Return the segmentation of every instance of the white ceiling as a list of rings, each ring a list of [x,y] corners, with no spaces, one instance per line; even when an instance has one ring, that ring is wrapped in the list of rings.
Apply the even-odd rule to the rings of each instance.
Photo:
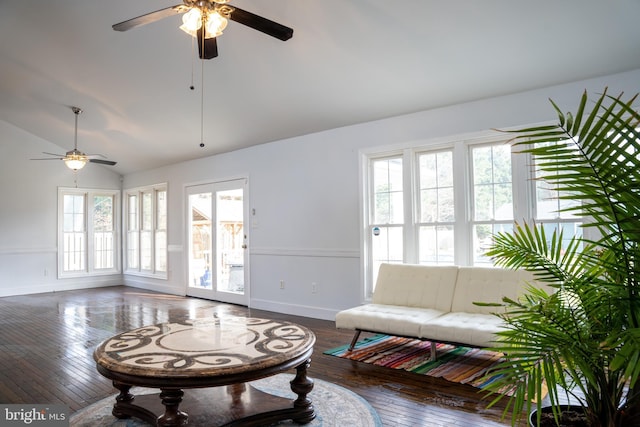
[[[70,105],[80,106],[85,112],[79,118],[78,146],[82,152],[103,154],[119,163],[113,169],[122,174],[338,127],[458,103],[640,68],[640,0],[399,0],[232,0],[232,4],[295,29],[292,40],[283,42],[232,21],[218,41],[219,57],[208,61],[194,60],[191,38],[177,28],[182,23],[178,15],[125,32],[112,31],[111,25],[177,3],[181,0],[0,0],[0,119],[60,146],[60,153],[72,148],[74,118]],[[204,87],[204,148],[199,147],[201,136],[201,94]]]

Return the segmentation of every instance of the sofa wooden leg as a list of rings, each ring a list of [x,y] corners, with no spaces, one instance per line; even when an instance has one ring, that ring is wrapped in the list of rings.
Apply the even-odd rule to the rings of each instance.
[[[348,349],[348,351],[352,351],[355,346],[362,331],[360,330],[356,330],[355,334],[352,340]]]
[[[431,350],[430,359],[431,361],[435,361],[437,358],[436,348],[436,344],[435,340],[430,342],[431,346]]]

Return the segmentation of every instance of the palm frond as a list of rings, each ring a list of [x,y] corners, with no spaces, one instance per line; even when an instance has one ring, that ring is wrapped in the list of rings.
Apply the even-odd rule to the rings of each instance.
[[[577,390],[594,426],[626,426],[632,416],[640,416],[640,264],[640,119],[635,103],[638,95],[625,99],[608,95],[606,90],[591,103],[583,93],[575,113],[563,113],[557,104],[551,102],[558,115],[558,124],[515,130],[511,142],[533,157],[537,170],[537,178],[559,193],[559,199],[573,202],[561,210],[586,220],[582,227],[596,229],[596,237],[573,236],[566,241],[561,230],[548,237],[543,226],[532,224],[515,224],[513,232],[496,234],[487,255],[493,258],[496,265],[506,268],[522,268],[533,272],[536,280],[519,300],[503,299],[505,311],[499,315],[507,326],[492,349],[505,353],[506,360],[494,371],[502,376],[486,388],[493,393],[510,386],[513,394],[506,408],[513,411],[512,424],[524,408],[530,409],[532,397],[540,398],[543,382],[549,386],[549,398],[553,406],[559,401],[557,386],[570,393]],[[549,285],[556,291],[549,294],[535,283]]]

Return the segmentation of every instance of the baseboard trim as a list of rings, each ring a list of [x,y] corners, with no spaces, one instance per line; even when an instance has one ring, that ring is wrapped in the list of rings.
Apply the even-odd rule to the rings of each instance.
[[[4,297],[36,294],[67,291],[106,287],[124,285],[119,275],[117,278],[113,278],[98,280],[95,277],[90,280],[72,281],[67,282],[61,281],[57,281],[54,283],[30,286],[22,286],[18,288],[0,288],[0,297]]]
[[[287,304],[275,301],[259,299],[251,299],[250,304],[250,308],[276,312],[280,313],[325,320],[333,321],[338,310],[328,309],[320,307],[308,306],[303,305]]]

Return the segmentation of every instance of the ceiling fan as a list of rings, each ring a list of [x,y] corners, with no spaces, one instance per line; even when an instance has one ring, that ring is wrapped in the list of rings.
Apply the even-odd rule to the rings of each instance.
[[[198,39],[199,57],[203,59],[211,59],[218,56],[216,37],[222,34],[222,30],[226,27],[228,19],[247,26],[283,41],[290,39],[293,34],[293,29],[239,8],[227,4],[230,0],[183,0],[183,4],[172,6],[162,9],[121,22],[112,26],[115,31],[126,31],[133,28],[151,23],[176,14],[183,14],[183,25],[179,28]]]
[[[54,156],[49,158],[31,159],[32,160],[63,160],[68,168],[73,170],[75,172],[83,168],[87,162],[102,164],[113,166],[118,162],[107,160],[105,156],[101,154],[85,154],[77,149],[78,115],[82,113],[82,109],[75,106],[71,108],[75,115],[74,149],[63,154],[65,155],[45,152],[43,154]]]

